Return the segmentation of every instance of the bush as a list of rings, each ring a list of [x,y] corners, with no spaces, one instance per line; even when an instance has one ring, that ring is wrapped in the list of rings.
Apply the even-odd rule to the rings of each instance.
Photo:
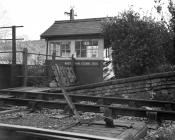
[[[165,65],[160,65],[158,68],[158,72],[162,72],[175,71],[175,65],[169,64],[163,64]]]
[[[172,48],[167,46],[170,39],[171,35],[166,27],[162,22],[158,22],[154,21],[151,17],[143,17],[141,18],[139,14],[131,10],[119,14],[119,16],[112,18],[107,18],[103,23],[103,31],[105,39],[105,45],[108,47],[112,47],[113,52],[112,53],[112,57],[114,72],[116,77],[121,78],[140,75],[153,73],[158,72],[158,67],[167,63],[167,56],[170,56],[168,50]]]

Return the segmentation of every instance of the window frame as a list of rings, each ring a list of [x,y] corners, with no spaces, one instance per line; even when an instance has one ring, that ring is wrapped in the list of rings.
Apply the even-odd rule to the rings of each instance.
[[[95,58],[99,58],[99,40],[75,40],[75,46],[76,58]],[[82,52],[85,52],[85,55],[83,56],[82,57]],[[79,44],[78,48],[79,47],[77,50],[77,43]],[[84,45],[82,47],[82,44],[86,44]],[[89,46],[91,49],[88,49]],[[77,52],[77,51],[79,51],[78,55]],[[94,57],[93,56],[93,55],[97,55]],[[94,48],[95,46],[95,50]],[[89,57],[88,55],[89,53]],[[83,48],[84,47],[86,48]]]
[[[56,52],[56,56],[65,57],[70,57],[71,55],[71,41],[50,41],[49,44],[48,54],[51,55],[52,55],[55,50]],[[62,44],[63,46],[63,43],[65,46],[64,50]],[[62,52],[64,52],[64,56],[63,53]]]
[[[71,41],[65,41],[65,42],[61,42],[61,47],[60,47],[60,54],[62,57],[70,57],[71,56]],[[63,46],[62,46],[63,44],[65,45],[63,50]],[[62,52],[64,52],[65,55],[63,56],[63,53]],[[67,49],[67,47],[70,47]],[[67,54],[69,54],[68,56]],[[69,52],[69,53],[68,53]]]

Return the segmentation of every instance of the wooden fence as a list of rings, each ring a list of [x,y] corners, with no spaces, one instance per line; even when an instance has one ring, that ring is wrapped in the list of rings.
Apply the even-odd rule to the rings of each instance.
[[[27,48],[24,48],[23,53],[23,75],[21,77],[24,79],[23,86],[27,86],[27,85],[31,86],[36,85],[34,86],[39,86],[44,85],[42,86],[47,86],[50,81],[54,79],[53,72],[51,66],[54,65],[55,65],[55,61],[56,57],[60,57],[55,55],[57,54],[55,53],[52,54],[54,55],[49,55],[39,54],[41,56],[45,56],[43,57],[50,56],[52,57],[52,59],[51,63],[47,63],[46,65],[45,61],[41,66],[40,64],[34,65],[28,65],[28,56],[32,54],[34,55],[38,55],[38,54],[32,53],[28,53],[28,52]],[[60,72],[60,73],[64,74],[64,76],[66,80],[66,85],[69,86],[72,84],[70,83],[75,83],[76,79],[76,77],[74,71],[74,67],[73,65],[67,66],[61,64],[59,65],[58,65]],[[71,61],[74,62],[74,59]]]

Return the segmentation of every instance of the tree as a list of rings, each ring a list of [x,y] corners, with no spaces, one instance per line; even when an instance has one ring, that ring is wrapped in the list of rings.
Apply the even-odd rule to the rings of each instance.
[[[6,8],[5,10],[1,4],[0,5],[0,27],[5,26],[8,24],[9,24],[9,17],[8,19]],[[0,39],[5,38],[8,36],[9,36],[9,29],[1,29],[0,32]]]
[[[112,53],[113,65],[115,76],[120,78],[133,76],[147,74],[151,73],[156,72],[159,66],[166,63],[165,51],[163,46],[166,44],[170,37],[168,30],[165,25],[161,22],[157,22],[150,17],[142,17],[137,13],[132,10],[129,10],[122,13],[115,17],[111,18],[107,18],[103,23],[103,31],[105,39],[105,45],[109,47],[111,46],[113,51]]]
[[[173,53],[174,51],[172,59],[172,63],[175,64],[175,4],[171,1],[173,0],[169,0],[169,4],[168,8],[169,12],[171,15],[170,24],[170,28],[173,33],[173,46],[174,50]]]
[[[154,0],[155,4],[155,7],[157,11],[157,13],[162,14],[161,17],[162,15],[161,19],[163,23],[164,22],[168,28],[171,34],[171,37],[169,41],[169,45],[166,46],[169,46],[165,48],[166,52],[166,56],[169,61],[171,64],[175,64],[175,3],[171,0],[167,0],[168,4],[167,8],[168,8],[169,15],[169,19],[167,21],[167,14],[166,17],[163,13],[163,9],[164,11],[163,7],[164,3],[162,3],[162,0]]]

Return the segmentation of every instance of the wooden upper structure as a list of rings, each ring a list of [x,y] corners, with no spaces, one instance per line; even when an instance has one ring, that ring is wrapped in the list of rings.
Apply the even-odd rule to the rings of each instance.
[[[51,55],[55,52],[56,56],[56,63],[58,64],[67,65],[71,65],[72,63],[72,56],[74,57],[76,61],[74,63],[75,65],[77,81],[81,84],[86,84],[90,83],[99,82],[103,80],[103,72],[104,46],[104,39],[102,31],[102,24],[105,19],[106,18],[100,18],[78,19],[72,19],[72,18],[69,20],[55,21],[46,31],[41,34],[41,38],[46,40],[47,45],[46,46],[46,53],[48,57],[45,59],[49,61],[48,62],[52,59]]]

